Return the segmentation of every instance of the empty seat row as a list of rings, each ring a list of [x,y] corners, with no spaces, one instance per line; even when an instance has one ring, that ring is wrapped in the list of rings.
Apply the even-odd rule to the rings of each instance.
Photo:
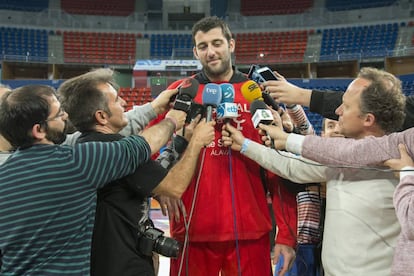
[[[372,0],[368,1],[352,0],[326,0],[325,6],[327,10],[334,11],[350,10],[355,9],[360,9],[373,8],[380,7],[389,6],[395,3],[397,1],[395,0]]]
[[[61,7],[65,12],[75,14],[97,15],[112,16],[127,16],[133,13],[135,8],[135,0],[121,0],[123,1],[115,0],[102,0],[98,1],[92,0],[61,0]]]
[[[246,64],[256,63],[259,64],[272,62],[273,63],[299,62],[303,61],[304,54],[307,46],[308,32],[306,31],[292,31],[288,32],[277,32],[255,33],[241,33],[235,35],[238,45],[236,48],[235,53],[237,63]],[[267,39],[259,39],[264,36]]]
[[[48,41],[49,35],[62,35],[62,44],[65,62],[107,63],[124,64],[130,64],[135,62],[137,47],[137,39],[150,39],[150,45],[149,54],[151,58],[193,58],[193,42],[190,34],[146,34],[99,32],[65,31],[53,31],[0,27],[0,52],[9,55],[41,56],[47,58],[48,52]],[[377,57],[386,55],[394,49],[400,25],[392,23],[367,26],[326,29],[322,31],[321,51],[321,60],[336,60],[339,55],[346,56],[350,59],[365,57]],[[258,63],[301,62],[303,58],[308,45],[308,37],[312,30],[293,31],[237,33],[233,34],[238,44],[235,51],[237,63],[246,64],[254,62]],[[414,45],[414,35],[412,41]]]
[[[150,54],[152,57],[169,58],[173,56],[188,58],[192,57],[192,50],[193,44],[191,34],[154,34],[150,35],[144,35],[144,38],[150,38]]]
[[[0,9],[4,9],[20,11],[39,12],[48,9],[49,5],[49,0],[3,0],[1,1],[0,2]]]
[[[42,61],[47,61],[48,53],[48,34],[45,30],[31,29],[26,29],[6,27],[0,27],[0,52],[2,55],[2,57],[8,59],[15,58],[19,60]]]
[[[65,62],[80,62],[120,64],[130,64],[135,62],[136,43],[135,34],[129,34],[104,33],[90,32],[65,32],[63,34],[63,40],[64,56]]]
[[[153,99],[151,95],[151,89],[148,87],[137,88],[125,87],[121,87],[119,90],[119,94],[127,103],[127,105],[126,110],[132,109],[131,108],[135,105],[141,105],[152,101]]]
[[[240,9],[240,13],[245,16],[271,15],[284,14],[295,14],[302,13],[313,6],[313,0],[294,0],[296,1],[286,0],[273,1],[265,0],[257,0],[253,1],[249,0],[241,0],[240,5],[241,5]]]
[[[320,60],[331,60],[333,56],[346,55],[348,59],[377,57],[382,56],[387,56],[387,53],[394,49],[399,29],[399,24],[376,24],[378,25],[356,27],[352,27],[329,29],[324,30],[322,34],[321,51]]]

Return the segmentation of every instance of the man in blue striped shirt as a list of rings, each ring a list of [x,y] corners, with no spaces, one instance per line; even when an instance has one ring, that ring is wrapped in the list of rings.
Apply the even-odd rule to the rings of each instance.
[[[1,275],[89,275],[90,265],[90,245],[96,205],[96,190],[110,182],[131,173],[141,164],[149,160],[151,154],[157,152],[168,140],[174,131],[183,126],[186,114],[182,111],[172,110],[167,113],[167,119],[144,131],[141,136],[131,136],[114,142],[102,143],[89,143],[79,144],[73,147],[56,145],[63,141],[65,137],[67,114],[61,107],[52,87],[40,85],[29,85],[7,92],[0,105],[0,133],[18,150],[0,166],[0,246],[2,262]]]

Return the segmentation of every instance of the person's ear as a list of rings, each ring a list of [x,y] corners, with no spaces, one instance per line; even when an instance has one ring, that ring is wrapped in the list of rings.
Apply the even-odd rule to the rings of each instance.
[[[376,120],[375,121],[375,116],[371,113],[367,113],[369,114],[366,114],[364,122],[366,126],[371,126],[375,124]]]
[[[45,138],[46,136],[46,134],[45,127],[41,125],[43,124],[38,123],[38,124],[33,125],[32,130],[32,135],[35,140],[41,140]]]
[[[107,123],[108,115],[105,111],[101,110],[97,110],[95,113],[95,118],[97,122],[97,124],[101,125],[105,125]]]
[[[195,58],[198,59],[199,59],[199,57],[196,50],[196,48],[194,45],[193,49],[193,53]]]
[[[229,48],[231,53],[234,53],[235,48],[236,44],[235,38],[234,40],[233,38],[229,40]]]

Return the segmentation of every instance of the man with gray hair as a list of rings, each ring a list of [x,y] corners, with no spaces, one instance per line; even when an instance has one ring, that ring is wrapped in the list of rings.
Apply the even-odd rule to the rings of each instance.
[[[328,167],[300,158],[295,155],[276,151],[244,138],[240,132],[228,125],[222,135],[226,145],[230,145],[233,149],[241,151],[245,156],[254,160],[266,168],[297,183],[318,182],[327,182],[326,203],[326,214],[323,239],[322,260],[326,275],[362,275],[367,276],[390,275],[394,252],[400,230],[392,199],[397,181],[391,172],[382,172],[370,170],[344,169]],[[336,110],[339,120],[340,133],[349,138],[361,139],[370,136],[380,137],[395,131],[401,127],[404,117],[405,98],[402,92],[401,83],[395,76],[384,71],[372,68],[362,68],[357,77],[348,87],[343,97],[342,103]],[[260,124],[261,134],[267,133],[263,138],[267,146],[272,144],[267,135],[272,138],[277,149],[287,149],[291,151],[298,148],[298,144],[305,139],[317,139],[312,136],[304,136],[285,133],[278,122],[276,126]],[[339,150],[334,142],[332,148],[317,149],[322,155]],[[325,142],[333,142],[335,138],[328,138]],[[361,159],[360,152],[353,152]]]

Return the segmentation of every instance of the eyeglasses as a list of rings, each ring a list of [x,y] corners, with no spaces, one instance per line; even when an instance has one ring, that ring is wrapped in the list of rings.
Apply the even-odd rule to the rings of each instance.
[[[63,108],[60,108],[59,112],[54,116],[45,120],[45,122],[52,121],[64,116],[66,113]]]

